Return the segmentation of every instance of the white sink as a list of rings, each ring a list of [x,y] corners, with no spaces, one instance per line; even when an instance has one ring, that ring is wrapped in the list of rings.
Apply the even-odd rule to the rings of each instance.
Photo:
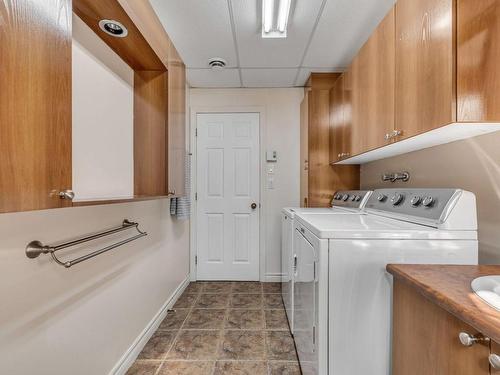
[[[492,307],[500,311],[500,275],[493,275],[489,276],[478,277],[471,282],[471,286],[474,292],[485,302]]]

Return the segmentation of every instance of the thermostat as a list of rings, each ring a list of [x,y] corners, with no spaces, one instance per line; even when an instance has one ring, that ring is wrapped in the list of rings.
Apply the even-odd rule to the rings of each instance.
[[[268,151],[267,150],[266,155],[267,162],[277,162],[277,152],[275,151]]]

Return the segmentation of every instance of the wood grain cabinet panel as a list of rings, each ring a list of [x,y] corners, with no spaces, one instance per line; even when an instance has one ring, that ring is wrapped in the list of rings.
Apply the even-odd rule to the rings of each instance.
[[[491,122],[500,120],[500,4],[499,0],[457,0],[457,7],[457,39],[457,88],[458,122]]]
[[[334,163],[341,159],[342,153],[343,152],[345,123],[344,102],[344,75],[342,74],[335,82],[330,92],[330,125],[329,140],[330,144],[329,149],[330,159],[330,163]]]
[[[311,77],[301,107],[301,205],[312,207],[329,207],[334,191],[359,188],[359,166],[330,166],[330,158],[331,144],[342,144],[342,140],[334,138],[344,137],[342,125],[337,131],[337,125],[333,128],[330,120],[332,107],[330,95],[335,86],[335,93],[343,97],[343,86],[342,81],[338,81],[340,73],[328,74],[315,73]],[[338,119],[342,123],[343,113]],[[339,82],[338,86],[334,85]]]
[[[360,75],[358,81],[359,99],[358,108],[361,113],[359,117],[361,133],[361,143],[363,151],[370,150],[383,146],[387,143],[385,135],[394,129],[395,51],[395,13],[393,8],[380,23],[360,52],[359,57],[359,67]]]
[[[70,201],[60,199],[56,193],[62,190],[71,189],[72,178],[71,171],[71,23],[71,0],[58,0],[34,2],[27,0],[1,1],[0,4],[0,107],[0,212],[9,212],[53,208],[70,205]]]
[[[474,335],[479,334],[476,330],[456,318],[424,297],[403,281],[395,280],[394,285],[393,310],[393,375],[490,375],[488,360],[490,349],[488,344],[476,344],[466,348],[461,344],[458,336],[461,331]]]
[[[455,0],[400,0],[395,4],[396,16],[396,84],[395,96],[396,100],[395,123],[396,129],[402,131],[402,138],[406,138],[456,121],[455,80],[455,29],[454,6]]]
[[[186,71],[185,66],[172,43],[169,54],[168,71],[168,191],[170,195],[181,196],[185,194],[186,132]]]

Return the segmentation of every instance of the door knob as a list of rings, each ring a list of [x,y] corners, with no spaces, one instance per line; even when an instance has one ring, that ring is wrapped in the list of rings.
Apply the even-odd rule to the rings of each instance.
[[[253,210],[257,208],[257,204],[256,203],[252,203],[251,205],[251,209],[253,209]]]
[[[490,354],[489,357],[489,361],[492,369],[496,370],[500,370],[500,356],[496,354]]]
[[[70,200],[74,199],[75,194],[74,193],[72,190],[63,190],[65,191],[60,191],[58,194],[61,199],[66,199]]]

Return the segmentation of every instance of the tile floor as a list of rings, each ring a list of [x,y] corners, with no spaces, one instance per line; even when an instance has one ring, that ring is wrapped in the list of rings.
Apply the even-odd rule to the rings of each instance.
[[[290,333],[282,302],[280,283],[238,282],[197,282],[190,284],[174,306],[174,311],[169,313],[127,373],[127,375],[258,375],[301,375],[294,344]]]

